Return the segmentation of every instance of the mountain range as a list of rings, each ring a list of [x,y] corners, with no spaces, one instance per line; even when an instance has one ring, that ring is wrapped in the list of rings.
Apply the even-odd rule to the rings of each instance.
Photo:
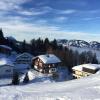
[[[69,46],[77,47],[82,48],[91,48],[95,49],[100,50],[100,43],[96,41],[86,42],[88,41],[80,40],[74,40],[76,39],[70,40],[64,39],[61,39],[57,40],[58,45]]]

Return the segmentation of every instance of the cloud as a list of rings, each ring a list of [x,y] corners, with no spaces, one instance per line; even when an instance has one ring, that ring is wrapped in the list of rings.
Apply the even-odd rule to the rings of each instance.
[[[32,16],[36,16],[45,14],[53,10],[51,7],[47,6],[42,6],[44,7],[35,8],[31,8],[25,9],[20,7],[16,12],[19,14],[23,15]]]
[[[58,16],[60,17],[55,17],[54,21],[61,22],[67,21],[68,19],[68,17],[62,16]]]
[[[18,40],[22,40],[25,39],[29,41],[30,40],[33,38],[37,38],[40,37],[44,39],[44,38],[48,37],[49,39],[60,38],[66,38],[64,37],[72,38],[74,35],[76,38],[76,39],[80,36],[84,37],[83,36],[83,35],[86,36],[86,34],[81,32],[73,32],[66,30],[61,30],[61,28],[56,26],[51,26],[46,23],[46,25],[44,22],[44,25],[42,25],[43,20],[40,20],[40,24],[39,22],[34,22],[34,24],[30,23],[27,23],[19,17],[17,17],[13,18],[17,20],[11,20],[3,22],[0,22],[0,26],[2,27],[5,34],[7,37],[8,35],[11,36],[9,35],[15,36]],[[45,20],[43,21],[45,22]],[[20,37],[19,35],[20,33]]]
[[[87,11],[88,13],[93,14],[100,13],[100,9],[94,9],[96,10],[91,10]]]
[[[46,13],[46,11],[43,11],[39,10],[41,11],[32,10],[34,11],[30,10],[31,11],[27,10],[21,10],[16,13],[18,13],[22,15],[32,16],[41,15]]]
[[[0,10],[4,10],[7,11],[17,8],[19,8],[21,4],[28,2],[28,0],[0,0]]]
[[[97,19],[100,19],[100,17],[86,17],[88,18],[83,18],[84,21],[89,21]]]
[[[27,15],[31,15],[31,12],[27,11],[24,11],[21,5],[25,3],[27,3],[31,0],[0,0],[0,15],[1,19],[4,19],[5,16],[8,16],[6,18],[10,15],[14,15],[15,13],[15,15],[19,13],[17,12],[22,12],[26,14]]]
[[[49,22],[47,20],[41,19],[39,20],[34,21],[38,24],[45,24],[45,25]]]
[[[78,10],[78,14],[83,17],[84,16],[97,17],[99,15],[100,11],[100,9],[93,9],[91,10]]]
[[[61,11],[60,9],[58,13],[63,14],[72,14],[77,12],[77,10],[71,9],[66,9],[68,10],[63,10]]]

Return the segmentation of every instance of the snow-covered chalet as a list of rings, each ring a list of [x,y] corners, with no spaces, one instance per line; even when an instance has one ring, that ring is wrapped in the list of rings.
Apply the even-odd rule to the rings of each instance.
[[[0,61],[0,77],[11,77],[13,74],[14,65],[13,64],[9,59],[5,58],[1,58]]]
[[[79,78],[91,75],[91,74],[95,74],[99,69],[100,71],[100,64],[83,64],[81,65],[75,66],[72,68],[73,72],[73,76],[76,78]]]
[[[30,54],[25,52],[26,53],[21,54],[17,56],[15,62],[14,63],[15,67],[15,71],[23,72],[28,69],[31,68],[31,64],[33,56],[33,55]]]
[[[35,56],[32,60],[32,64],[34,68],[35,69],[40,72],[45,73],[49,73],[47,74],[51,73],[55,73],[57,71],[57,67],[60,65],[61,61],[58,57],[53,54],[47,54],[43,55],[40,55],[36,57]]]

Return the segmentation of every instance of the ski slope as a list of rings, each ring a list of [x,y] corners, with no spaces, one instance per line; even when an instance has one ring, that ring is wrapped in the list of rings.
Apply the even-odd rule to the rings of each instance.
[[[52,82],[47,83],[43,82],[39,83],[30,83],[26,85],[12,86],[1,86],[0,89],[0,100],[100,100],[100,74],[98,71],[98,73],[91,76],[80,79],[70,80],[72,81],[60,82]],[[0,81],[4,81],[2,80],[0,80]]]

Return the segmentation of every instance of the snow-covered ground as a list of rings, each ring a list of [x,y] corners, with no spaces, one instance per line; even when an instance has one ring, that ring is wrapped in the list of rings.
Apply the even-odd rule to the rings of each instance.
[[[91,76],[79,79],[71,80],[72,81],[60,82],[47,82],[45,83],[46,82],[36,83],[30,83],[26,85],[12,86],[1,86],[0,89],[0,100],[100,100],[100,72],[98,72],[98,73]],[[2,82],[5,80],[1,79],[0,82]]]
[[[11,79],[1,78],[0,79],[0,100],[100,100],[100,72],[97,73],[93,75],[79,79],[78,79],[67,81],[68,80],[70,75],[68,74],[71,74],[66,71],[68,70],[62,69],[57,70],[59,71],[60,76],[58,80],[57,81],[53,81],[51,77],[47,75],[42,75],[40,72],[40,74],[35,71],[34,72],[32,76],[32,73],[29,73],[31,80],[28,84],[23,84],[17,85],[15,86],[11,85]],[[98,53],[98,58],[100,54],[99,55],[99,50]],[[12,56],[10,59],[13,58]],[[79,50],[80,52],[82,51],[80,50]],[[64,81],[65,79],[66,81]],[[61,82],[62,81],[64,82]]]

